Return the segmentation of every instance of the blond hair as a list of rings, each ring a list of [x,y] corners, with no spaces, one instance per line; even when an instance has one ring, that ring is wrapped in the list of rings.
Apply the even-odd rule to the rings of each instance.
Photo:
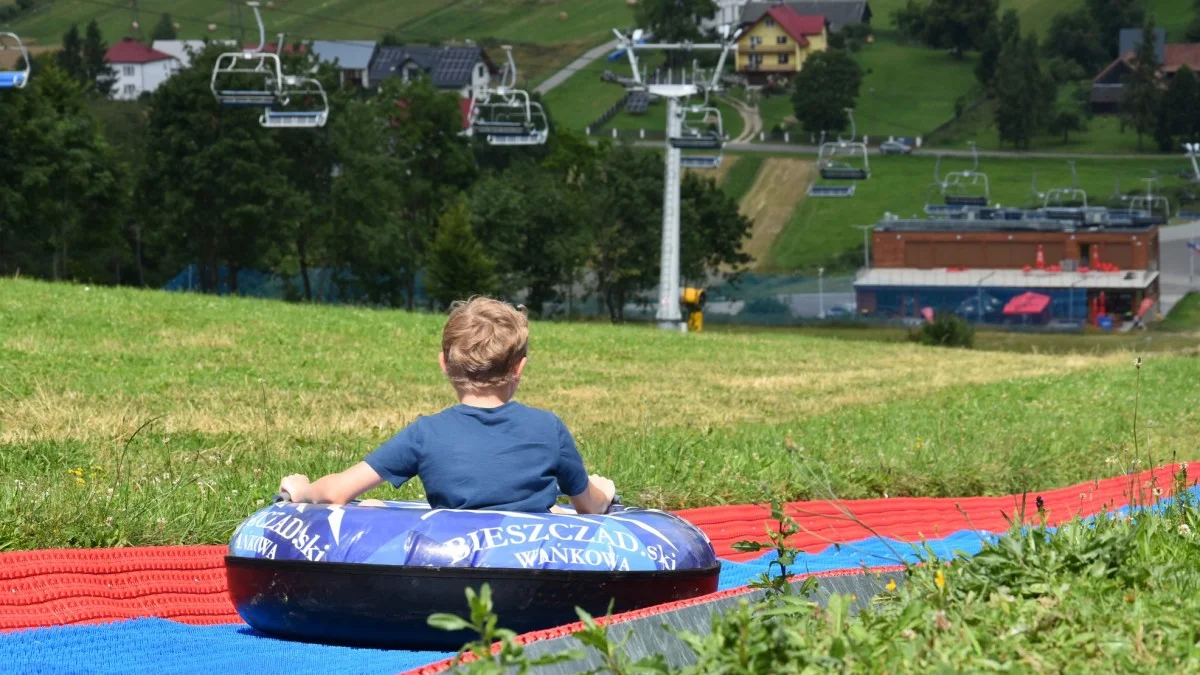
[[[474,390],[508,385],[515,379],[516,365],[527,355],[528,337],[528,320],[524,313],[503,302],[484,297],[474,297],[466,301],[457,301],[451,305],[451,311],[443,331],[442,346],[448,377],[457,389]]]

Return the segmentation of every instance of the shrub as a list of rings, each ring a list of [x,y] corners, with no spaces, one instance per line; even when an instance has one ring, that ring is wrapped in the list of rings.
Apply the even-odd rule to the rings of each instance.
[[[911,334],[912,339],[921,344],[931,346],[973,348],[974,342],[974,328],[970,323],[955,314],[948,312],[938,312],[933,322],[923,324],[920,329]]]

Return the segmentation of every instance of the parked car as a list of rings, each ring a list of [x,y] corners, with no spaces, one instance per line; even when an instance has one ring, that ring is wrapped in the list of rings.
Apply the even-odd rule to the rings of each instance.
[[[903,141],[905,140],[890,139],[880,145],[880,151],[884,154],[910,154],[913,150],[913,146]]]

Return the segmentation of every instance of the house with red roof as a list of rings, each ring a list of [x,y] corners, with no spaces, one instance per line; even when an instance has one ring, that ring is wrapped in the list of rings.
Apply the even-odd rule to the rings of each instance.
[[[144,93],[152,92],[182,66],[175,56],[157,50],[132,38],[126,38],[111,46],[106,53],[106,60],[112,68],[116,78],[111,93],[112,97],[119,100],[134,100]]]
[[[746,28],[738,40],[736,58],[736,70],[747,77],[753,83],[760,83],[776,77],[790,78],[800,71],[809,54],[828,49],[828,21],[821,15],[798,14],[790,5],[777,4],[772,6]]]
[[[1093,80],[1089,100],[1091,111],[1096,114],[1118,114],[1120,107],[1120,102],[1125,90],[1124,81],[1136,68],[1135,52],[1142,39],[1142,29],[1123,29],[1120,34],[1120,56],[1103,69]],[[1166,31],[1160,28],[1155,33],[1156,44],[1155,48],[1160,85],[1165,88],[1178,70],[1186,66],[1194,72],[1200,73],[1200,44],[1188,43],[1166,43]]]

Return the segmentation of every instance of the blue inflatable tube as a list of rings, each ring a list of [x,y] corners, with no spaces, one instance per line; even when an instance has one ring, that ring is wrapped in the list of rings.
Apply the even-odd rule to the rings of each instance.
[[[230,593],[240,616],[256,629],[277,636],[329,643],[410,648],[456,648],[473,636],[430,629],[425,620],[436,611],[466,616],[465,588],[490,584],[500,625],[522,633],[575,622],[577,605],[595,615],[605,614],[611,600],[617,613],[716,592],[721,565],[705,533],[679,517],[663,511],[620,507],[606,515],[540,514],[493,511],[432,510],[425,502],[384,502],[382,506],[276,503],[253,514],[234,531],[226,561]]]

